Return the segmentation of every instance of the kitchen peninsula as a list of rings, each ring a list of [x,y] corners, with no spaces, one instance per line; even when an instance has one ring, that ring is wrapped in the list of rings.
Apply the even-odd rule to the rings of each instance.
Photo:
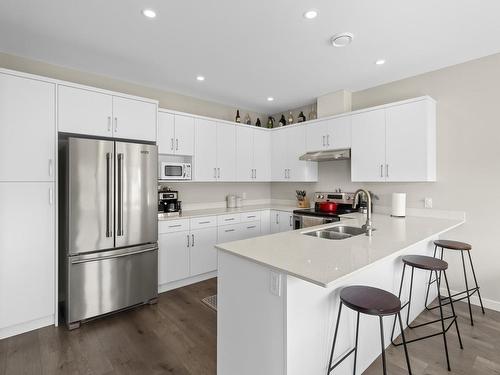
[[[432,255],[433,247],[432,242],[442,234],[464,223],[463,219],[420,217],[393,218],[387,215],[375,214],[373,218],[374,231],[371,238],[363,234],[340,240],[331,240],[303,234],[318,229],[344,225],[361,228],[366,216],[356,213],[341,216],[341,222],[216,245],[218,249],[218,345],[217,371],[219,375],[238,374],[242,375],[251,374],[324,375],[326,371],[339,304],[339,291],[344,286],[357,284],[374,286],[397,294],[402,269],[401,256],[408,254]],[[359,351],[357,369],[360,374],[380,355],[380,342],[376,318],[362,315],[360,323]],[[355,313],[348,312],[343,314],[335,358],[340,358],[354,343]],[[410,317],[411,322],[424,308],[425,290],[428,274],[416,271],[414,282],[414,300]],[[352,360],[343,362],[336,370],[336,374],[352,373]],[[386,317],[385,342],[390,343],[391,319]],[[408,290],[403,290],[403,300]]]

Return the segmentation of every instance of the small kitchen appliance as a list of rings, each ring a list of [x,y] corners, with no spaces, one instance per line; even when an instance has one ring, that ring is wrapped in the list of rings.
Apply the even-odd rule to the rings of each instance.
[[[354,193],[342,192],[316,192],[314,195],[314,208],[293,210],[294,218],[294,229],[299,229],[324,224],[340,221],[339,215],[355,212],[359,210],[351,208],[354,197]]]
[[[181,201],[178,200],[178,191],[166,190],[168,191],[163,191],[158,193],[158,209],[159,213],[167,214],[165,215],[169,216],[178,216],[182,210]]]
[[[160,177],[159,175],[160,180],[191,180],[192,178],[191,167],[191,163],[173,162],[161,162]]]

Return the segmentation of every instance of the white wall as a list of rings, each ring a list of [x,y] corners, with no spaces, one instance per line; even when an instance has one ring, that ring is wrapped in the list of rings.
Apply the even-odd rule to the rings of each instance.
[[[435,209],[466,211],[467,223],[459,229],[449,233],[449,237],[471,243],[473,247],[472,254],[481,288],[482,297],[496,302],[496,307],[500,309],[500,250],[497,241],[500,206],[500,54],[484,58],[358,92],[353,93],[353,110],[428,94],[437,100],[437,175],[438,181],[434,183],[380,183],[354,184],[350,182],[350,161],[326,162],[320,163],[318,184],[296,184],[272,183],[272,199],[293,199],[295,189],[302,187],[309,192],[320,190],[331,190],[341,186],[344,190],[351,190],[363,185],[382,197],[379,204],[389,206],[391,192],[407,192],[408,207],[423,208],[423,197],[432,197]],[[461,264],[451,261],[452,289],[463,290]]]

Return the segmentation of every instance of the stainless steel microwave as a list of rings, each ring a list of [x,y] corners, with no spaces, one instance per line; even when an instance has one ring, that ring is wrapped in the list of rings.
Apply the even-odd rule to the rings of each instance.
[[[191,163],[185,163],[165,162],[161,162],[160,179],[163,180],[192,180],[191,167]]]

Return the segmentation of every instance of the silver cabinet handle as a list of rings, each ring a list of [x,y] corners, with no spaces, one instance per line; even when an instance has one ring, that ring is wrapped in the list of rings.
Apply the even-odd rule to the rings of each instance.
[[[190,235],[192,236],[192,240],[191,245],[193,248],[195,245],[194,234]]]
[[[326,137],[327,146],[330,146],[329,139],[329,134],[327,134]]]
[[[217,175],[217,178],[220,179],[220,168],[217,168],[217,173],[218,171]]]
[[[189,249],[190,245],[190,237],[188,233],[187,238],[187,246]]]
[[[390,165],[386,164],[386,176],[388,179],[389,175],[389,166]]]
[[[176,140],[176,150],[180,149],[179,148],[179,142],[177,138]]]
[[[117,236],[124,236],[123,223],[123,162],[124,154],[119,152],[118,157],[118,174],[117,178],[118,186],[117,192],[118,198],[117,197],[118,207],[117,213],[118,219],[118,223]]]
[[[256,216],[254,215],[248,215],[247,218],[256,218]]]
[[[287,176],[287,169],[284,169],[284,177],[286,180]]]
[[[106,237],[112,237],[111,224],[112,226],[112,217],[113,213],[111,200],[112,202],[112,168],[111,164],[112,160],[112,153],[106,153],[106,198],[107,202],[106,207]]]
[[[202,222],[198,222],[198,224],[208,224],[211,222],[209,221],[200,221]]]
[[[232,221],[236,219],[234,218],[228,218],[224,219],[224,221]]]
[[[53,193],[53,189],[51,188],[49,188],[49,205],[52,206],[54,201]]]
[[[279,213],[276,213],[276,224],[279,224]]]
[[[256,179],[257,171],[258,170],[254,169],[254,179]]]
[[[253,229],[257,227],[254,225],[252,226],[248,226],[247,229]]]
[[[227,233],[228,232],[233,232],[236,230],[234,229],[228,229],[224,231]]]
[[[175,149],[174,148],[174,138],[171,138],[171,150]]]
[[[289,226],[292,227],[292,216],[289,216]]]
[[[322,145],[325,146],[325,137],[323,134],[322,139]]]
[[[116,116],[114,119],[115,124],[114,131],[117,132],[118,128],[118,120]]]
[[[214,168],[214,179],[218,178],[217,177],[217,168]]]
[[[180,227],[183,225],[179,224],[175,224],[177,225],[170,225],[167,227],[172,228]]]
[[[253,169],[251,169],[251,179],[253,179]]]
[[[383,178],[383,166],[381,163],[380,168],[380,177]]]
[[[107,129],[109,133],[111,130],[111,116],[108,116],[107,119]]]
[[[53,174],[53,159],[49,159],[48,164],[48,170],[49,176],[52,176]]]

